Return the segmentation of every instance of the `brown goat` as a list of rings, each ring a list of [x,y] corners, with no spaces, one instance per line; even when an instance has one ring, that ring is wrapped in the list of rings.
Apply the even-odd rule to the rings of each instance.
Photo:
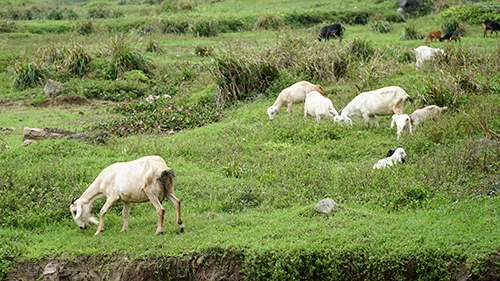
[[[427,44],[429,40],[433,41],[433,39],[437,39],[436,40],[440,39],[442,34],[442,30],[434,30],[430,32],[429,32],[427,36],[425,37],[424,42]]]

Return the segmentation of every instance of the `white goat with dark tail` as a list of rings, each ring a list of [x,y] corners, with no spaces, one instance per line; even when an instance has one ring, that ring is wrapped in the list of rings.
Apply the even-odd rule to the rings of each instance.
[[[380,89],[364,92],[359,94],[339,112],[339,115],[335,116],[334,121],[343,123],[352,124],[352,120],[348,117],[353,116],[358,116],[364,118],[366,126],[370,120],[378,126],[378,122],[375,116],[379,116],[395,114],[403,114],[406,100],[409,100],[413,107],[414,104],[413,99],[401,88],[397,86],[389,86]]]
[[[100,234],[104,229],[104,217],[111,206],[117,202],[124,202],[122,214],[123,218],[123,227],[121,231],[128,231],[128,216],[130,211],[131,203],[138,203],[150,201],[156,209],[158,216],[158,221],[156,234],[160,234],[164,231],[163,227],[164,215],[165,211],[162,205],[162,200],[166,197],[172,202],[177,212],[177,223],[180,231],[182,232],[184,228],[181,216],[180,201],[174,194],[173,183],[175,176],[174,170],[168,167],[163,159],[158,156],[146,156],[130,162],[120,162],[112,164],[103,170],[94,181],[80,197],[73,200],[70,210],[76,224],[82,229],[86,229],[90,223],[99,224],[95,235]],[[99,221],[90,215],[92,205],[95,200],[106,196],[106,201],[101,210],[99,216]]]

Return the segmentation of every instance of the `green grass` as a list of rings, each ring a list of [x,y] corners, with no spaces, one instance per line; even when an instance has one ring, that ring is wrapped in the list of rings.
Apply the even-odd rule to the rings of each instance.
[[[105,261],[99,269],[106,277],[116,254],[133,261],[151,258],[160,261],[170,256],[186,261],[202,255],[238,256],[245,280],[444,280],[457,279],[460,270],[480,281],[492,272],[498,276],[499,181],[500,157],[498,148],[481,148],[476,141],[482,138],[498,140],[500,131],[499,107],[500,101],[499,40],[482,37],[482,26],[466,23],[467,36],[460,42],[430,43],[445,50],[448,55],[417,70],[410,50],[423,44],[423,40],[402,40],[404,25],[414,25],[421,33],[438,28],[444,21],[434,14],[409,19],[406,23],[391,22],[390,33],[375,32],[367,25],[347,24],[343,41],[318,42],[315,38],[319,27],[330,20],[324,14],[357,10],[391,14],[394,4],[388,0],[371,3],[344,1],[336,5],[322,1],[268,1],[178,2],[163,13],[158,5],[118,5],[110,0],[109,5],[124,12],[122,17],[95,20],[95,32],[82,36],[64,28],[75,21],[14,21],[19,31],[0,34],[0,128],[16,128],[13,132],[0,133],[0,280],[23,262],[56,259],[68,261],[87,256]],[[176,172],[175,193],[183,201],[184,234],[176,232],[174,208],[166,201],[165,235],[154,236],[157,218],[152,204],[133,204],[128,233],[121,233],[121,205],[113,206],[105,218],[106,230],[98,237],[94,237],[95,226],[84,232],[73,223],[68,207],[72,198],[81,194],[105,167],[115,162],[132,160],[145,155],[161,155]],[[361,118],[353,118],[354,126],[348,127],[325,120],[318,124],[311,118],[303,118],[303,105],[294,105],[294,117],[287,116],[283,109],[272,123],[265,112],[283,88],[303,78],[322,85],[338,111],[360,92],[390,85],[401,85],[417,102],[417,108],[433,102],[450,107],[439,122],[427,122],[412,135],[396,140],[396,131],[390,128],[390,117],[379,117],[380,128],[365,128]],[[276,62],[280,74],[266,89],[219,109],[213,106],[218,88],[210,71],[221,54],[236,56],[249,65],[257,60]],[[45,98],[42,85],[21,90],[13,87],[15,62],[36,62],[48,69],[48,75],[71,86],[68,94],[89,98],[90,105],[78,105]],[[93,134],[106,130],[114,133],[105,143],[46,140],[22,148],[23,127],[56,128]],[[48,54],[77,45],[93,59],[80,79],[58,64],[44,62]],[[320,14],[323,22],[297,22],[277,29],[250,30],[258,16],[268,14],[308,20],[308,14]],[[217,26],[215,36],[201,37],[194,33],[162,33],[156,23],[161,18],[181,22],[187,20],[199,29]],[[410,156],[409,164],[373,171],[372,165],[397,146],[403,146]],[[326,52],[333,59],[346,59],[344,76],[318,76],[304,68],[313,66],[327,73]],[[128,71],[110,77],[108,67],[133,53],[148,61],[147,70],[130,62]],[[342,206],[334,215],[324,215],[313,211],[316,203],[329,196]],[[150,94],[171,94],[170,101],[148,106],[143,99]],[[82,6],[72,1],[59,1],[60,5],[72,8],[83,15],[98,2]],[[110,52],[118,37],[128,44],[111,60]],[[224,28],[240,20],[248,30],[223,32]],[[354,44],[374,51],[363,58],[351,49]],[[209,46],[213,55],[199,57],[194,50]],[[159,43],[162,52],[146,52],[149,42]],[[104,200],[95,201],[92,214],[96,215]],[[216,110],[206,112],[200,110],[203,105]],[[176,125],[176,134],[165,134]],[[150,122],[161,129],[141,125]],[[226,24],[214,19],[235,20]],[[126,137],[119,137],[119,131],[127,131]],[[405,114],[415,109],[407,105]]]

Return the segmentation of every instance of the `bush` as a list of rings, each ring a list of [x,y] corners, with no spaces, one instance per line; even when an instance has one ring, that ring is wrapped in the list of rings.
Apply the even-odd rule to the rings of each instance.
[[[463,37],[466,33],[465,28],[457,19],[453,18],[447,18],[446,21],[441,24],[441,29],[443,30],[444,34],[453,33],[459,34]]]
[[[263,93],[272,82],[279,77],[279,70],[277,65],[271,60],[256,54],[249,53],[244,55],[235,53],[230,47],[227,52],[213,56],[213,64],[210,71],[218,88],[216,98],[218,107],[224,107],[235,101],[248,99],[259,93]]]
[[[264,15],[259,17],[255,23],[253,29],[256,30],[274,30],[279,29],[285,26],[285,22],[281,16],[274,14],[266,14]]]
[[[452,6],[442,12],[439,16],[442,20],[446,21],[450,18],[456,19],[457,21],[466,22],[470,24],[479,24],[483,22],[487,19],[500,19],[500,10],[490,9],[485,9],[475,4],[470,4],[466,5],[458,5]]]
[[[96,28],[92,20],[89,20],[85,21],[79,21],[74,24],[74,31],[79,35],[88,35],[92,34],[96,32]]]
[[[35,62],[27,63],[17,62],[14,68],[14,75],[13,84],[14,88],[22,90],[29,88],[33,88],[34,87],[43,85],[43,81],[48,77],[48,71],[40,66]]]
[[[420,40],[424,38],[424,35],[420,32],[419,32],[415,26],[416,25],[405,25],[403,31],[402,41],[403,40]]]
[[[359,38],[355,37],[349,44],[348,49],[350,55],[357,59],[361,61],[367,61],[375,54],[375,50],[371,41],[364,39]]]
[[[115,79],[125,72],[132,70],[140,70],[149,75],[151,66],[143,53],[136,49],[131,47],[131,44],[122,37],[116,35],[111,41],[109,48],[110,55],[108,58],[108,64],[107,68],[104,73],[107,78],[111,79]]]
[[[9,33],[18,31],[18,29],[15,23],[7,20],[0,20],[0,33]]]
[[[372,30],[372,31],[382,33],[389,33],[392,29],[392,28],[389,22],[381,20],[373,19],[371,20],[370,21],[370,26]]]
[[[194,51],[196,55],[202,57],[211,56],[213,52],[213,47],[209,45],[197,45],[199,46],[195,46],[195,50]]]

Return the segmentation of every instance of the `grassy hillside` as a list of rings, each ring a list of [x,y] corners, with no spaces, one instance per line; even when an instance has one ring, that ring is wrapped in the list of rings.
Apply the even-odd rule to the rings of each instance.
[[[500,186],[500,39],[482,36],[482,18],[500,18],[500,12],[454,1],[437,1],[403,21],[396,13],[393,1],[356,1],[284,1],[34,1],[26,2],[16,1],[0,4],[0,89],[0,281],[21,278],[33,264],[41,267],[34,278],[39,278],[49,260],[64,263],[71,276],[93,269],[102,279],[193,280],[201,276],[221,280],[497,280],[500,275],[499,220],[498,213]],[[176,231],[174,210],[169,202],[164,202],[166,234],[154,236],[157,217],[151,204],[134,204],[129,218],[130,230],[122,234],[121,204],[114,205],[106,217],[106,231],[95,238],[95,226],[83,232],[74,224],[68,208],[73,197],[81,195],[103,169],[114,162],[131,160],[147,155],[161,155],[176,172],[175,190],[183,205],[184,234]],[[322,85],[338,111],[360,92],[397,84],[416,100],[416,107],[406,106],[405,114],[430,104],[449,107],[439,121],[428,121],[400,139],[390,127],[390,116],[377,117],[381,127],[367,126],[357,117],[351,127],[325,120],[317,124],[313,118],[303,118],[303,104],[294,105],[294,116],[287,116],[283,108],[274,121],[269,121],[266,111],[282,89],[302,79]],[[417,69],[412,49],[423,44],[423,37],[429,30],[459,28],[464,34],[460,42],[431,42],[429,46],[442,48],[445,54]],[[22,147],[24,127],[56,128],[89,135],[89,141],[46,140]],[[403,147],[410,156],[409,163],[381,170],[372,170],[373,164],[397,147]],[[316,36],[320,26],[339,21],[347,27],[343,41],[317,42]],[[325,215],[315,211],[316,202],[329,196],[341,206],[335,214]],[[68,85],[58,97],[47,97],[42,89],[49,78]],[[97,215],[105,200],[95,201],[92,214]],[[162,97],[152,104],[144,101],[150,94]]]

